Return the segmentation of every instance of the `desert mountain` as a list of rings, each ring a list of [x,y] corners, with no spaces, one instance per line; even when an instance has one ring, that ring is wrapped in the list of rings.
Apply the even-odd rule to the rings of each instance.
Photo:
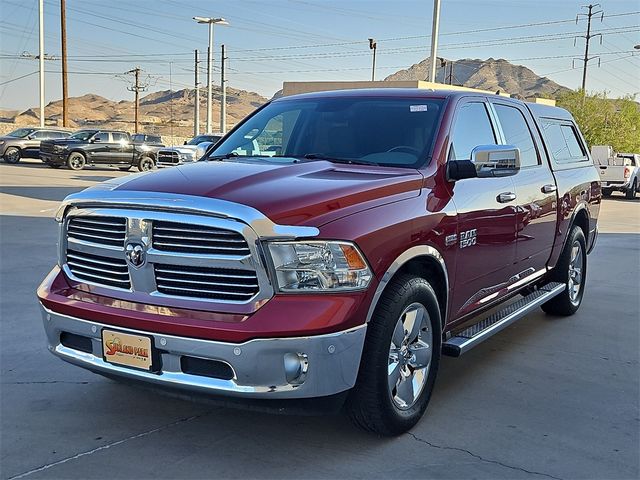
[[[527,67],[513,64],[503,59],[463,59],[453,61],[453,68],[450,60],[438,58],[438,63],[436,73],[436,81],[442,83],[448,83],[451,76],[451,84],[492,91],[500,91],[521,96],[525,98],[536,97],[554,98],[570,89],[560,85],[545,77],[540,77]],[[388,81],[427,80],[430,61],[426,59],[408,68],[397,72],[384,79]]]
[[[151,93],[140,98],[140,113],[141,131],[166,135],[189,136],[193,130],[193,124],[195,89],[184,89],[177,91],[166,90]],[[78,97],[70,97],[68,101],[69,109],[70,127],[76,128],[102,126],[110,128],[132,131],[134,119],[134,102],[129,100],[113,101],[95,94],[88,94]],[[268,100],[254,92],[227,88],[227,126],[232,126],[251,112]],[[2,121],[14,123],[19,126],[37,124],[39,117],[39,110],[35,107],[24,111],[0,111]],[[62,100],[49,103],[45,108],[47,125],[62,125]],[[216,131],[219,127],[221,90],[214,87],[213,96],[213,126]],[[202,89],[200,93],[200,109],[201,129],[204,130],[206,119],[206,90]]]

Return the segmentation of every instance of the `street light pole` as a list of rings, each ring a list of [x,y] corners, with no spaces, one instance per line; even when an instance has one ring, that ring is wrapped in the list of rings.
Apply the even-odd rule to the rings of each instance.
[[[432,29],[431,42],[430,65],[429,75],[428,79],[431,83],[436,81],[436,71],[437,49],[439,30],[440,4],[440,0],[434,0],[433,20]]]
[[[44,85],[45,77],[45,68],[44,63],[45,59],[44,44],[44,0],[39,0],[39,85],[40,127],[45,127],[45,83]]]
[[[372,81],[375,81],[375,73],[376,57],[377,43],[374,38],[369,38],[369,48],[374,51],[373,52],[372,76]]]
[[[207,103],[206,126],[206,132],[211,134],[212,128],[212,77],[213,55],[213,47],[214,43],[213,34],[213,23],[209,21],[208,28],[209,31],[208,36],[209,40],[207,62]]]
[[[208,24],[209,30],[209,41],[207,59],[207,104],[206,127],[206,132],[211,134],[212,128],[212,77],[213,57],[214,35],[214,29],[213,31],[214,24],[229,25],[227,21],[223,18],[203,17],[196,16],[192,19],[201,24]]]

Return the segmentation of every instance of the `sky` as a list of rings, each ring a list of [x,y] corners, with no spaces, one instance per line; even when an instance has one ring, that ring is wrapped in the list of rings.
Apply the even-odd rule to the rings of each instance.
[[[226,44],[228,86],[253,91],[269,97],[282,87],[282,81],[369,80],[372,71],[368,37],[377,39],[376,80],[416,63],[429,55],[433,4],[431,0],[135,0],[67,0],[67,47],[70,97],[93,93],[115,100],[133,100],[133,93],[127,90],[129,78],[123,73],[139,65],[149,92],[194,86],[194,49],[199,49],[202,59],[207,54],[207,27],[191,20],[194,15],[224,17],[230,26],[215,26],[214,83],[219,84],[220,44]],[[582,59],[585,39],[573,37],[584,34],[587,24],[582,16],[576,25],[576,14],[586,12],[583,1],[565,0],[442,0],[438,56],[451,59],[474,58],[504,58],[570,88],[579,88],[582,76]],[[592,34],[602,33],[602,45],[599,37],[592,38],[590,54],[601,58],[589,62],[587,91],[607,91],[611,97],[640,94],[640,51],[633,48],[640,43],[640,0],[601,0],[605,18],[593,18]],[[38,105],[38,61],[20,55],[38,55],[38,0],[0,0],[0,109],[24,109]],[[61,98],[60,0],[45,0],[45,54],[54,58],[46,61],[46,102]],[[205,62],[201,64],[201,83],[206,79]]]

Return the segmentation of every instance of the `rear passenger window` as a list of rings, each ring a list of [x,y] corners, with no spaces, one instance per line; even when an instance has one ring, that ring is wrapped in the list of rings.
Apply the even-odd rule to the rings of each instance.
[[[114,144],[115,143],[123,143],[128,141],[128,137],[126,134],[118,132],[113,132],[112,135]]]
[[[94,136],[94,140],[95,140],[102,143],[107,143],[110,141],[109,134],[108,132],[99,132]]]
[[[569,163],[589,160],[580,141],[575,127],[570,123],[557,121],[546,119],[542,119],[541,124],[543,135],[547,144],[550,154],[554,161],[558,163]]]
[[[498,104],[494,104],[495,109],[504,134],[506,143],[519,148],[521,167],[527,167],[536,166],[540,164],[537,150],[530,131],[524,116],[520,110],[514,107]]]
[[[489,118],[485,104],[479,102],[465,103],[460,109],[459,109],[451,137],[451,144],[449,155],[449,160],[470,160],[472,150],[476,147],[482,145],[492,145],[496,144],[495,136]]]

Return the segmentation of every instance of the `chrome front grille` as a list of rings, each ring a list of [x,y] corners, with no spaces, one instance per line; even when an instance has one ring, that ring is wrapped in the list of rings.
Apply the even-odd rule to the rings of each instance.
[[[157,154],[157,163],[161,165],[175,165],[179,163],[179,153],[172,151],[166,151],[160,150]]]
[[[117,259],[109,257],[91,254],[84,252],[68,249],[66,253],[66,263],[69,269],[77,279],[124,289],[129,289],[131,285],[127,262],[123,259]]]
[[[158,291],[164,294],[191,297],[201,297],[219,300],[247,301],[257,294],[259,289],[258,280],[255,272],[239,270],[202,267],[182,266],[162,264],[155,264],[155,278]]]
[[[207,226],[160,221],[155,221],[152,227],[152,246],[156,249],[169,252],[209,254],[210,255],[229,255],[246,256],[251,253],[244,237],[239,232]]]
[[[74,217],[70,219],[67,225],[67,233],[68,237],[83,241],[95,243],[103,245],[124,247],[126,231],[126,218],[91,216],[89,217]]]
[[[170,306],[180,305],[186,308],[202,308],[204,303],[207,308],[217,311],[225,311],[225,304],[236,304],[230,310],[239,309],[247,313],[254,311],[274,293],[258,249],[258,237],[254,229],[243,222],[231,219],[187,213],[115,207],[98,208],[87,207],[74,209],[68,213],[61,227],[60,257],[63,270],[70,279],[104,289],[98,294],[110,296],[109,289],[118,289],[116,297],[142,303]]]

